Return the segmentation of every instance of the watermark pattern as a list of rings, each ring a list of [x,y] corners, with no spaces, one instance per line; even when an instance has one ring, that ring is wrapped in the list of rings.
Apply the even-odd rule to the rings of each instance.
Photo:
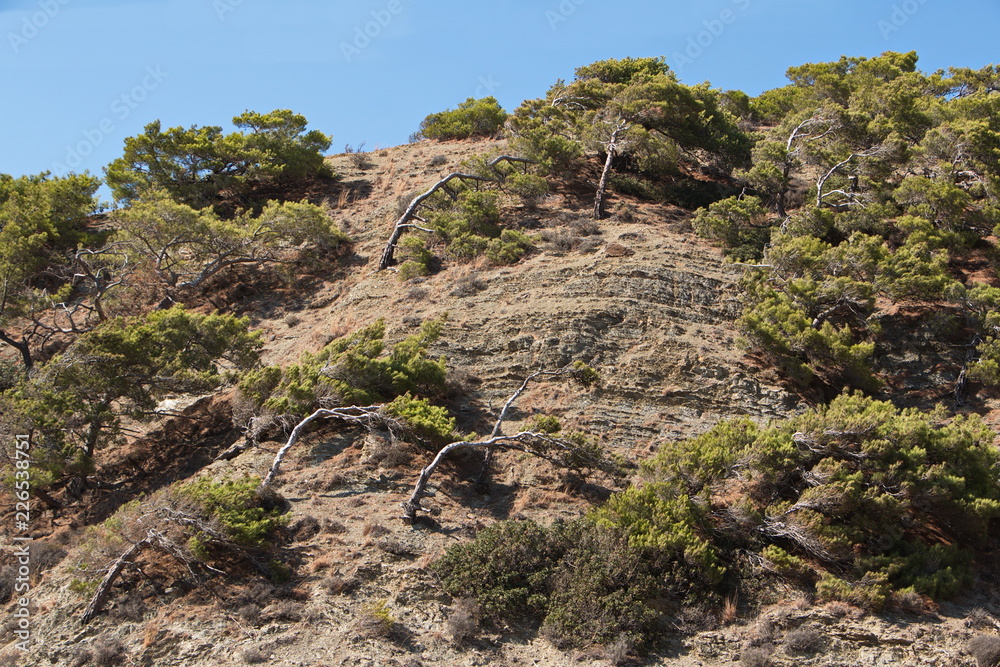
[[[53,165],[52,172],[63,175],[79,167],[87,156],[91,155],[104,140],[116,130],[115,118],[119,122],[125,121],[139,105],[147,99],[150,93],[157,89],[169,75],[158,66],[148,66],[140,83],[113,100],[110,106],[110,114],[98,122],[94,127],[82,131],[83,139],[72,145],[67,146],[64,162],[58,162]]]
[[[234,12],[238,6],[242,4],[245,0],[213,0],[213,7],[219,20],[221,21],[225,21],[227,14]]]
[[[389,0],[384,8],[371,11],[372,20],[355,27],[352,41],[344,41],[340,43],[340,49],[345,59],[349,63],[372,44],[405,8],[403,0]],[[413,0],[405,0],[409,3]]]
[[[15,510],[15,530],[13,555],[15,559],[16,573],[13,588],[15,608],[12,614],[15,621],[14,634],[17,639],[15,649],[24,652],[28,651],[31,637],[30,582],[31,569],[30,564],[30,534],[31,520],[30,493],[31,462],[30,457],[30,439],[28,435],[16,435],[15,440],[14,456],[15,478],[14,484]]]
[[[703,29],[696,34],[689,36],[683,50],[674,52],[668,60],[668,63],[675,72],[680,73],[689,65],[699,58],[723,35],[728,26],[736,22],[740,15],[748,10],[752,4],[752,0],[730,0],[736,9],[728,8],[724,9],[714,18],[703,21]]]
[[[556,31],[561,24],[567,21],[571,16],[575,14],[579,7],[584,4],[587,0],[564,0],[554,9],[550,9],[545,12],[545,17],[549,24],[552,31]]]
[[[880,19],[877,24],[882,35],[883,39],[887,39],[895,32],[899,30],[910,21],[910,20],[928,0],[905,0],[904,2],[893,5],[891,14],[888,19]]]
[[[489,96],[493,96],[497,89],[504,85],[500,82],[494,81],[492,73],[486,76],[480,76],[478,80],[479,85],[476,89],[475,94],[475,98],[483,98]]]
[[[71,0],[39,0],[38,4],[39,10],[23,17],[21,29],[16,32],[12,31],[8,32],[8,39],[15,54],[46,27],[57,16],[61,10]]]

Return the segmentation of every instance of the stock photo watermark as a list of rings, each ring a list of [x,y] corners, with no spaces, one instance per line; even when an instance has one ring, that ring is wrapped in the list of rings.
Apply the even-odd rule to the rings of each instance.
[[[237,7],[243,4],[244,0],[213,0],[213,7],[219,20],[224,22],[226,15],[235,11]]]
[[[37,4],[39,10],[23,16],[21,29],[16,32],[12,31],[8,32],[8,39],[15,54],[46,27],[71,0],[40,0]]]
[[[480,76],[478,80],[479,86],[476,88],[474,97],[481,98],[493,95],[503,84],[493,79],[493,75],[492,73],[487,76]]]
[[[128,91],[115,98],[110,105],[111,116],[107,116],[98,122],[95,126],[82,131],[83,139],[66,147],[65,161],[54,163],[52,171],[56,173],[66,173],[79,167],[85,158],[92,154],[103,141],[117,129],[116,122],[125,121],[169,75],[158,66],[148,66],[141,82]]]
[[[579,7],[584,4],[587,0],[564,0],[554,9],[546,10],[545,17],[553,31],[558,29],[559,24],[566,22],[571,16],[575,14]]]
[[[699,58],[724,34],[727,28],[738,20],[739,16],[750,8],[752,0],[730,0],[735,8],[727,8],[720,11],[716,17],[704,20],[702,24],[703,29],[696,34],[689,36],[683,50],[674,52],[669,58],[668,63],[675,72],[680,73],[689,65]]]
[[[370,12],[372,19],[361,25],[355,27],[353,38],[350,42],[346,41],[341,42],[339,46],[345,60],[349,63],[358,56],[376,40],[380,37],[384,30],[388,28],[396,17],[404,11],[406,3],[413,1],[411,0],[390,0],[384,7]]]
[[[880,19],[877,24],[883,38],[887,39],[894,33],[898,31],[909,22],[912,17],[919,12],[920,8],[929,1],[927,0],[905,0],[904,2],[893,5],[891,15],[886,19]]]
[[[13,618],[14,622],[13,633],[16,637],[15,648],[23,653],[28,651],[31,637],[30,584],[31,564],[30,545],[31,541],[30,532],[31,525],[30,490],[31,467],[30,452],[30,439],[28,435],[16,435],[14,446],[14,497],[16,502],[14,522],[13,553],[15,561],[15,573],[12,587],[14,604]]]

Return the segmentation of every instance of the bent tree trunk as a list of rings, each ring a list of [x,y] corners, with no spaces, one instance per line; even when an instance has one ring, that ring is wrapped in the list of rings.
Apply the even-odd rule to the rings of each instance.
[[[0,330],[0,341],[14,348],[20,353],[24,366],[25,374],[28,375],[33,368],[33,361],[28,343],[26,339],[22,338],[22,340],[18,341],[9,336],[5,331]]]
[[[502,427],[508,413],[515,402],[526,390],[531,383],[540,379],[551,379],[574,374],[576,367],[568,366],[561,369],[550,371],[536,371],[525,378],[520,385],[506,400],[489,436],[482,440],[473,442],[463,441],[450,443],[440,450],[431,463],[422,470],[409,499],[403,505],[403,514],[402,518],[405,523],[413,523],[416,518],[416,513],[422,509],[420,505],[421,500],[426,493],[426,487],[432,474],[447,456],[458,449],[472,448],[486,450],[486,460],[482,471],[477,482],[477,486],[483,485],[489,470],[493,452],[498,448],[516,449],[551,461],[553,458],[542,451],[542,447],[548,447],[556,450],[572,451],[578,448],[574,443],[542,433],[531,431],[523,431],[511,436],[502,435]],[[533,446],[533,442],[542,446]]]
[[[611,171],[618,147],[619,139],[621,132],[626,128],[621,124],[613,130],[607,146],[607,155],[600,179],[597,188],[593,212],[593,218],[598,221],[604,217],[604,205],[608,179]]]
[[[499,436],[476,442],[459,441],[451,443],[440,450],[430,464],[422,469],[414,488],[409,498],[403,505],[403,522],[412,523],[416,520],[416,513],[422,509],[420,503],[426,492],[426,488],[431,476],[444,459],[455,450],[467,448],[485,449],[489,452],[496,448],[518,443],[529,437],[544,437],[543,434],[527,431],[510,436]]]
[[[134,544],[113,563],[98,586],[94,595],[85,610],[81,619],[81,624],[87,624],[102,608],[112,586],[124,567],[130,563],[135,556],[152,542],[152,537],[148,536]]]
[[[388,242],[383,251],[379,265],[378,270],[383,271],[394,263],[394,252],[401,236],[406,229],[413,227],[412,220],[419,219],[416,214],[420,206],[428,199],[455,179],[471,180],[481,182],[491,182],[495,180],[485,176],[456,172],[448,175],[433,185],[430,189],[414,198],[396,223]],[[531,164],[535,162],[528,159],[505,155],[501,155],[488,162],[486,166],[491,168],[503,162]]]
[[[280,466],[286,454],[297,442],[308,425],[318,419],[338,419],[345,422],[369,425],[381,419],[381,411],[384,405],[373,405],[364,407],[354,406],[330,409],[319,409],[299,422],[293,429],[286,443],[277,453],[270,468],[260,485],[261,490],[265,489],[271,485],[279,472]]]

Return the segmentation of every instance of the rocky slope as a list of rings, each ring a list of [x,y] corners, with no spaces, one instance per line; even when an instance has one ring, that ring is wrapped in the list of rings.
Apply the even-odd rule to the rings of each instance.
[[[424,319],[449,314],[446,329],[433,351],[448,358],[462,429],[487,432],[494,408],[532,371],[583,360],[601,371],[601,386],[592,392],[557,383],[535,385],[518,404],[514,425],[536,414],[555,414],[567,425],[588,432],[629,460],[638,461],[660,442],[700,433],[722,418],[745,415],[762,422],[796,412],[800,406],[736,345],[738,269],[690,232],[685,210],[615,198],[612,217],[595,227],[585,222],[586,200],[570,189],[558,189],[535,210],[517,209],[508,214],[547,238],[532,256],[512,267],[452,266],[430,277],[400,283],[394,273],[373,271],[401,197],[428,186],[466,157],[494,147],[484,143],[422,143],[373,152],[364,170],[350,154],[331,158],[342,179],[330,192],[319,193],[355,240],[354,253],[322,280],[305,279],[293,289],[277,291],[246,284],[235,307],[267,334],[267,362],[286,363],[382,316],[392,341],[402,338]],[[37,556],[51,567],[32,583],[34,649],[26,656],[7,650],[0,664],[51,665],[342,665],[363,666],[640,664],[623,646],[564,652],[528,628],[483,628],[460,621],[462,604],[443,593],[429,564],[448,547],[500,518],[528,517],[543,521],[576,516],[615,488],[613,479],[596,479],[581,487],[547,464],[509,453],[500,457],[487,495],[472,489],[478,461],[461,457],[431,484],[430,521],[403,526],[398,509],[430,454],[414,446],[391,444],[360,430],[329,427],[315,430],[293,451],[278,483],[293,516],[281,557],[295,569],[291,581],[277,587],[261,577],[171,586],[160,585],[175,563],[151,556],[116,586],[106,612],[84,628],[78,620],[87,599],[70,589],[87,516],[44,516],[37,521]],[[840,603],[817,607],[797,598],[760,610],[736,602],[731,617],[678,619],[679,633],[647,665],[975,665],[965,648],[969,637],[999,629],[996,582],[983,582],[979,595],[958,605],[876,618]],[[184,414],[102,461],[106,474],[132,484],[103,499],[111,506],[200,470],[217,475],[264,474],[281,442],[268,441],[231,461],[208,462],[239,437],[229,394],[178,407]],[[0,646],[13,639],[10,620],[0,630]],[[206,425],[202,430],[181,427],[191,421]]]

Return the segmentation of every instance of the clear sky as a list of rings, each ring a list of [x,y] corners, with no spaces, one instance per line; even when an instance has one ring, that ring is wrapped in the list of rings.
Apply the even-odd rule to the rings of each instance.
[[[366,150],[405,143],[427,114],[456,106],[467,98],[494,95],[510,111],[524,99],[542,96],[555,80],[572,78],[574,68],[610,57],[663,55],[685,84],[708,80],[719,88],[737,88],[753,94],[784,84],[787,66],[838,59],[841,55],[875,56],[884,51],[918,51],[924,72],[952,66],[980,67],[999,61],[1000,0],[887,0],[511,0],[483,1],[353,0],[0,0],[0,110],[0,172],[14,175],[87,170],[101,176],[103,166],[120,155],[124,138],[140,133],[145,124],[160,118],[164,127],[217,124],[229,130],[231,118],[247,109],[263,112],[285,107],[307,116],[311,126],[333,136],[332,153],[366,142]]]

